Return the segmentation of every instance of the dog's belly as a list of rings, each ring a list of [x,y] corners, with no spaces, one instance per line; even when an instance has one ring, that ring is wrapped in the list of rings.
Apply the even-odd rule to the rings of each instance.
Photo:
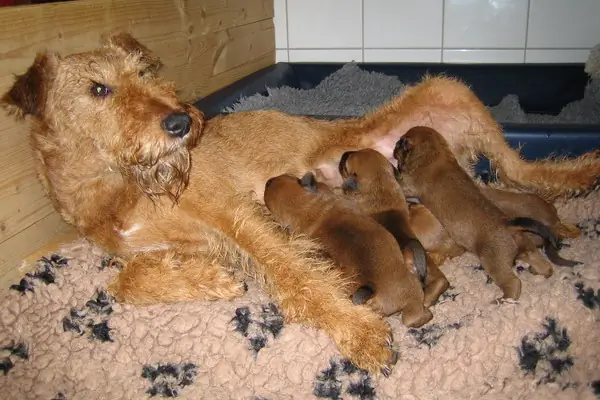
[[[339,187],[343,184],[343,179],[339,172],[339,159],[330,162],[321,164],[317,166],[314,172],[318,180],[323,182],[332,187]],[[401,131],[397,130],[392,130],[386,135],[375,142],[371,148],[381,153],[396,167],[397,163],[393,156],[393,151],[396,143],[402,135]]]

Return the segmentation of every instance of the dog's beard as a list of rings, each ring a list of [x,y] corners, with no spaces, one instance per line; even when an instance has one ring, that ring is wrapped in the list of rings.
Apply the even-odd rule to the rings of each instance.
[[[152,199],[165,195],[171,198],[174,202],[178,201],[181,195],[188,185],[191,166],[191,156],[187,147],[183,146],[154,160],[150,163],[135,163],[128,168],[125,173],[131,177],[142,191]]]

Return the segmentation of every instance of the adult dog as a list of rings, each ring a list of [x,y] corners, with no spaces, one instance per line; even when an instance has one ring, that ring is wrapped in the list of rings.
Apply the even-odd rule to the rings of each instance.
[[[306,323],[328,332],[343,353],[359,367],[378,372],[397,358],[390,346],[390,327],[381,317],[364,306],[354,306],[341,291],[343,281],[330,264],[316,256],[316,244],[304,239],[290,237],[270,219],[261,203],[266,180],[285,173],[300,175],[312,170],[329,184],[341,183],[337,165],[343,152],[372,147],[391,159],[395,143],[411,126],[426,125],[442,131],[462,166],[468,169],[479,153],[485,154],[496,166],[504,182],[536,190],[548,198],[591,190],[600,171],[600,162],[593,153],[568,161],[525,162],[506,144],[500,127],[468,87],[455,80],[441,77],[427,78],[369,115],[351,120],[322,121],[270,111],[262,111],[224,115],[205,122],[199,111],[177,99],[173,85],[157,77],[159,62],[152,52],[128,34],[113,35],[97,50],[62,57],[52,53],[39,53],[31,67],[17,79],[1,100],[12,112],[31,116],[31,137],[39,176],[56,210],[85,236],[128,261],[111,288],[118,300],[138,304],[204,299],[232,298],[244,294],[243,285],[226,271],[232,264],[253,274],[280,304],[288,321]]]

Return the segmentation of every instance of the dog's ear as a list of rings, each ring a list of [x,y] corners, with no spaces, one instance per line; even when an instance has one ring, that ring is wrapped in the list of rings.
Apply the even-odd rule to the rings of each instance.
[[[105,46],[110,46],[118,48],[130,54],[140,54],[142,61],[147,64],[150,69],[154,72],[158,71],[162,66],[160,59],[147,47],[141,43],[130,34],[126,32],[121,32],[121,33],[104,36],[102,40]]]
[[[8,92],[5,93],[0,100],[0,104],[10,112],[22,118],[26,115],[42,116],[48,92],[54,78],[58,62],[58,55],[50,53],[38,53],[33,63],[24,74],[16,76],[15,82]]]
[[[317,191],[317,183],[315,175],[311,172],[307,172],[300,180],[300,185],[311,192],[316,193]]]
[[[342,189],[346,192],[356,191],[359,190],[359,184],[357,178],[357,174],[353,173],[344,181],[342,185]]]

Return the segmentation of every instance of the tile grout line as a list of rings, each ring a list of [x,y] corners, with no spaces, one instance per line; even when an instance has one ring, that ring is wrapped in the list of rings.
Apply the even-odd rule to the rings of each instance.
[[[526,63],[526,53],[528,45],[528,38],[529,24],[531,5],[531,0],[528,0],[527,13],[526,20],[525,41],[523,52],[523,63]]]
[[[441,36],[440,57],[440,63],[444,64],[444,45],[445,33],[444,35],[445,27],[445,1],[447,0],[442,0],[442,26]]]
[[[285,13],[286,33],[286,44],[287,62],[290,62],[290,57],[289,30],[289,26],[288,7],[288,0],[285,0]]]
[[[365,28],[364,3],[365,0],[361,0],[361,29],[362,33],[361,40],[361,50],[362,48],[361,57],[361,62],[365,63],[365,56],[364,58],[365,53],[364,42],[365,32]]]

